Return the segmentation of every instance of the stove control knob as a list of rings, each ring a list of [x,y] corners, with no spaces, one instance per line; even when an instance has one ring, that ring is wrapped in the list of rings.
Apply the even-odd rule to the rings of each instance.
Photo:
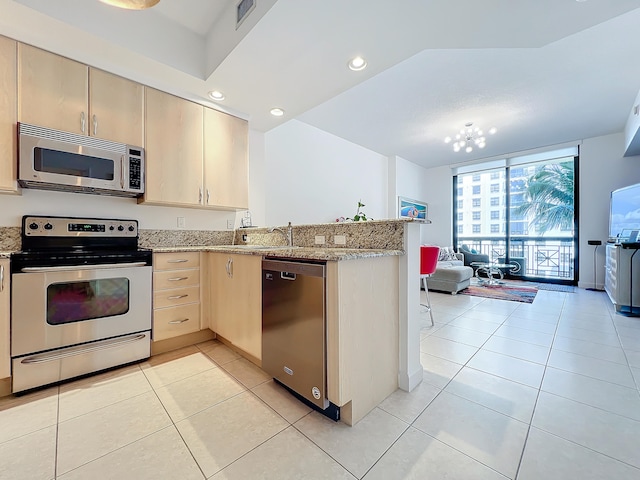
[[[135,230],[134,226],[130,225],[128,228],[129,233],[130,232],[133,232]]]
[[[120,225],[116,228],[118,228],[118,231],[124,231],[124,226]]]
[[[47,223],[44,225],[44,229],[47,230],[51,230],[53,229],[53,225],[49,223]]]
[[[109,228],[110,231],[113,231],[115,228],[112,224]]]
[[[34,223],[29,224],[29,229],[33,230],[37,230],[38,228],[38,223],[37,225],[34,221]]]

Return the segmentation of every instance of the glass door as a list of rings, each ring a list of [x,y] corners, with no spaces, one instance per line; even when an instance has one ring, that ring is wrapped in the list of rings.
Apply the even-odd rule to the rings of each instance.
[[[575,200],[576,196],[574,180],[577,161],[573,156],[550,160],[531,162],[521,162],[490,170],[460,174],[455,177],[454,210],[454,240],[457,248],[471,252],[469,258],[501,264],[510,264],[502,270],[507,277],[546,282],[576,284],[576,262],[575,247],[577,243]]]

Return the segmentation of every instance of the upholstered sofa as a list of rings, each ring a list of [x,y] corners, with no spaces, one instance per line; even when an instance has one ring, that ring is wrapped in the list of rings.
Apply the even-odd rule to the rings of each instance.
[[[459,247],[459,252],[464,255],[463,260],[465,266],[469,266],[475,262],[490,263],[489,255],[480,253],[477,253],[465,244],[464,244]],[[475,272],[476,268],[472,267]]]
[[[441,260],[437,262],[436,271],[431,276],[427,278],[427,285],[430,290],[447,292],[454,294],[462,290],[470,285],[470,280],[474,273],[472,268],[464,265],[464,255],[461,253],[454,253],[456,260]]]

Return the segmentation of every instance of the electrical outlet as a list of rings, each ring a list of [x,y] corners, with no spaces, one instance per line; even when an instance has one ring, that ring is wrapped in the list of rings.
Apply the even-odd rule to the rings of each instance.
[[[316,235],[315,238],[315,243],[316,245],[320,245],[325,244],[325,236],[323,235]]]
[[[177,227],[180,228],[185,228],[185,217],[177,217]]]
[[[242,240],[243,242],[247,242],[248,239],[248,235],[246,234],[242,234]]]
[[[234,220],[229,219],[228,221],[227,219],[227,229],[232,230],[234,227]]]
[[[344,235],[335,235],[334,238],[334,244],[337,245],[346,245],[346,236]]]

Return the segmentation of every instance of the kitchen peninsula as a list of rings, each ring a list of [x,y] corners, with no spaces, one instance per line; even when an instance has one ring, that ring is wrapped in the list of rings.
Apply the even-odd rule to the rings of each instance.
[[[153,248],[155,257],[173,255],[176,262],[181,261],[180,254],[200,253],[202,317],[200,321],[200,332],[156,342],[154,352],[177,347],[180,340],[187,343],[201,339],[202,332],[214,331],[219,339],[261,367],[261,263],[263,258],[326,262],[326,346],[327,398],[341,409],[341,420],[353,425],[399,387],[409,389],[407,370],[409,350],[413,352],[421,380],[422,369],[419,364],[419,334],[415,332],[416,344],[412,350],[407,345],[407,294],[402,287],[409,282],[400,280],[407,275],[405,248],[409,230],[418,230],[418,225],[405,221],[390,220],[371,222],[294,226],[294,248],[283,244],[283,236],[265,229],[239,229],[233,234],[226,232],[141,231],[141,244]],[[332,240],[337,237],[346,243],[340,247],[312,244],[317,234]],[[414,311],[416,316],[419,302],[416,297]]]

